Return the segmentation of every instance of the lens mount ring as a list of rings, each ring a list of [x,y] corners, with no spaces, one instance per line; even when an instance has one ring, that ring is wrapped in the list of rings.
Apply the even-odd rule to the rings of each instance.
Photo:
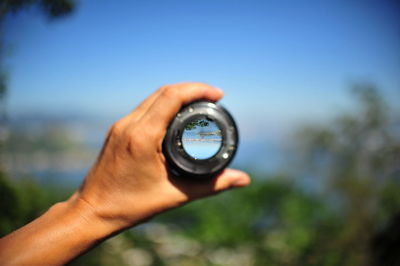
[[[238,132],[236,124],[232,117],[227,110],[220,105],[212,102],[204,101],[198,101],[185,106],[181,109],[170,123],[165,137],[163,143],[163,152],[168,164],[171,173],[176,176],[200,178],[207,178],[213,176],[225,168],[232,160],[236,152],[238,144]],[[195,159],[186,152],[182,140],[182,136],[186,126],[191,122],[197,120],[204,120],[214,121],[221,131],[222,140],[219,149],[212,157],[204,159]]]

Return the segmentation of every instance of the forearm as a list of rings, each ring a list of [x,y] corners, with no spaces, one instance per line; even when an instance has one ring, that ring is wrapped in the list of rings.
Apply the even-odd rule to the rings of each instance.
[[[98,218],[89,205],[83,201],[79,200],[74,196],[70,200],[53,205],[47,212],[37,219],[0,240],[0,265],[44,265],[62,265],[86,251],[100,241],[119,230],[114,224],[102,220]]]

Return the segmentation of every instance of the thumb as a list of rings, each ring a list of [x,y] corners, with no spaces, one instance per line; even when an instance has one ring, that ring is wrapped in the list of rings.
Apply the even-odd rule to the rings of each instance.
[[[178,188],[179,196],[184,195],[185,200],[191,201],[192,200],[205,197],[216,194],[222,191],[232,188],[237,188],[244,187],[250,184],[250,179],[249,175],[244,172],[238,170],[232,169],[225,169],[217,176],[211,180],[197,180],[198,182],[181,182],[176,179],[171,180],[175,188]]]
[[[248,174],[239,170],[233,169],[225,169],[221,174],[217,176],[214,182],[214,186],[211,192],[218,192],[231,188],[237,188],[244,187],[250,184],[250,178]]]

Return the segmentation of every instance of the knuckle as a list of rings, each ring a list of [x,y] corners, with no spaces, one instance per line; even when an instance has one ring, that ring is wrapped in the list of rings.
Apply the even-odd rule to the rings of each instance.
[[[179,96],[178,91],[178,89],[174,86],[167,86],[164,90],[163,88],[162,94],[164,97],[172,99],[177,98]]]
[[[115,122],[110,128],[109,131],[109,135],[114,136],[120,136],[122,135],[124,130],[124,126],[122,122],[120,121]]]
[[[162,86],[158,89],[160,94],[163,95],[164,94],[167,89],[168,91],[170,87],[174,85],[164,85]]]
[[[142,151],[146,149],[148,139],[147,134],[137,127],[136,127],[128,131],[128,133],[127,136],[129,145],[131,150],[134,151]]]
[[[164,85],[160,87],[159,90],[161,92],[162,92],[170,86],[172,85]]]

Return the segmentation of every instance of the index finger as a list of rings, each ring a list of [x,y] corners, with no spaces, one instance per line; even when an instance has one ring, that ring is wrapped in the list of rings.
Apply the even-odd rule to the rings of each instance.
[[[165,130],[172,118],[173,118],[183,105],[201,99],[212,101],[217,101],[223,97],[223,92],[219,89],[204,83],[181,83],[168,86],[159,94],[157,98],[148,110],[146,114],[142,115],[143,122],[148,123],[154,130]]]

